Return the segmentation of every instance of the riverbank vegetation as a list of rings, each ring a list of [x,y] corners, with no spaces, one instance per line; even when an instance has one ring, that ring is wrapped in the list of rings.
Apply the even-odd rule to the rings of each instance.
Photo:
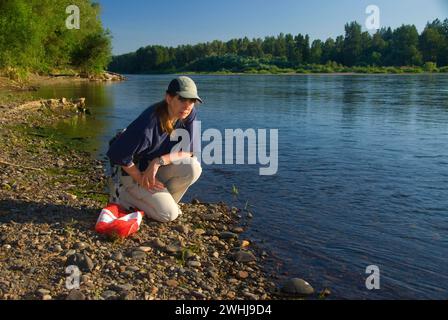
[[[345,35],[340,35],[335,39],[329,38],[324,41],[317,39],[311,42],[309,35],[301,35],[283,34],[250,40],[246,37],[241,39],[233,39],[226,42],[215,40],[215,41],[193,45],[182,45],[175,48],[152,45],[140,49],[135,52],[113,57],[108,69],[119,73],[138,74],[190,72],[219,73],[253,73],[257,74],[298,73],[331,73],[335,72],[376,73],[409,73],[432,72],[448,72],[448,19],[441,21],[437,19],[428,23],[420,35],[414,25],[403,25],[397,29],[383,28],[372,34],[362,31],[361,25],[356,22],[346,23],[345,28]]]
[[[85,75],[97,75],[103,73],[111,58],[111,36],[108,30],[104,29],[100,20],[100,8],[98,4],[88,0],[1,0],[0,5],[0,73],[12,79],[17,80],[23,79],[30,73],[35,73],[43,75],[59,74],[74,75],[78,74]],[[71,5],[76,5],[81,13],[79,29],[67,29],[66,21],[70,16],[65,9]]]

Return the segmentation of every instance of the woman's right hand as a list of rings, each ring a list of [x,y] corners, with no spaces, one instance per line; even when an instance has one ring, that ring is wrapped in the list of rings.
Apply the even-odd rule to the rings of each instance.
[[[157,172],[158,168],[156,161],[152,161],[145,172],[142,172],[133,164],[127,167],[123,166],[122,168],[130,175],[137,184],[146,190],[153,193],[157,191],[162,191],[165,187],[156,177]]]
[[[156,176],[158,170],[160,166],[155,159],[154,161],[151,161],[147,169],[142,173],[140,185],[147,190],[153,193],[155,192],[164,190],[165,188],[164,184],[157,179]]]

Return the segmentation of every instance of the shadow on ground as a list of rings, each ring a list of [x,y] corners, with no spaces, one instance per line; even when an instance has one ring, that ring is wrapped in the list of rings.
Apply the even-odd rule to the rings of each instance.
[[[52,224],[59,223],[63,225],[75,222],[89,229],[93,228],[100,212],[101,208],[76,207],[68,205],[63,205],[39,203],[29,201],[15,200],[0,200],[0,223],[17,223],[22,224],[26,223],[41,224]]]

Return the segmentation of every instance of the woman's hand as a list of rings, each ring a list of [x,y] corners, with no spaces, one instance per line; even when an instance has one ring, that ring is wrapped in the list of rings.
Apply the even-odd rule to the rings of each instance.
[[[161,165],[157,162],[157,158],[153,160],[152,160],[148,166],[148,168],[143,172],[141,176],[140,182],[139,184],[144,188],[151,192],[161,191],[166,188],[165,187],[163,183],[159,181],[156,177],[157,172],[160,166]]]

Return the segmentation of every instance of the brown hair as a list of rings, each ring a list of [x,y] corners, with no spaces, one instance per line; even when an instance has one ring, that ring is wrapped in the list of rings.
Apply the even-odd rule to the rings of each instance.
[[[155,107],[155,111],[160,121],[162,131],[168,133],[169,136],[174,130],[174,129],[173,125],[169,119],[168,106],[168,102],[167,104],[166,99],[164,99],[156,104]],[[167,93],[172,97],[176,97],[176,94]]]

